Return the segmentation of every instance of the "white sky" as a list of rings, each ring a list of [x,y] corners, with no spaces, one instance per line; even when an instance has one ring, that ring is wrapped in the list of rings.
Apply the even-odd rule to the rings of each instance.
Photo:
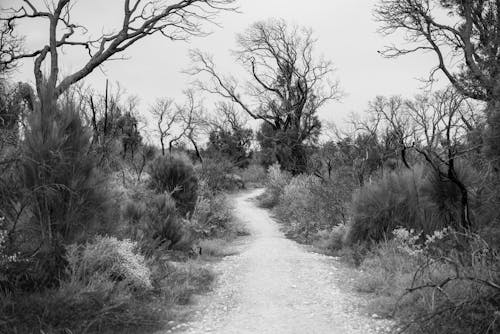
[[[139,42],[125,52],[126,60],[108,62],[103,68],[104,72],[97,70],[86,79],[86,83],[103,90],[106,77],[112,82],[119,82],[128,93],[139,96],[141,103],[140,108],[142,113],[146,113],[149,106],[159,97],[170,97],[182,101],[182,90],[188,87],[192,78],[180,72],[190,66],[188,52],[193,47],[213,54],[219,69],[224,72],[241,75],[239,68],[234,62],[229,50],[236,48],[235,36],[255,21],[270,18],[281,18],[313,29],[318,40],[316,48],[318,53],[333,61],[337,71],[335,75],[346,95],[341,102],[331,102],[320,111],[322,119],[341,123],[350,112],[362,112],[376,95],[398,95],[413,96],[423,84],[415,79],[425,77],[436,61],[432,55],[412,55],[397,59],[385,59],[377,53],[385,45],[402,42],[396,37],[384,37],[377,33],[378,23],[373,20],[372,13],[376,0],[239,0],[241,14],[227,12],[220,15],[218,21],[223,27],[212,26],[208,27],[214,33],[207,37],[193,39],[189,42],[172,42],[159,35]],[[89,27],[91,32],[109,31],[118,25],[121,17],[121,0],[80,0],[74,8],[73,20]],[[27,47],[36,46],[46,42],[47,28],[38,22],[28,24],[22,27],[27,37]],[[85,53],[69,52],[61,58],[64,72],[68,73],[79,68],[85,60]],[[28,60],[15,75],[15,80],[33,82],[33,62]],[[21,0],[0,0],[4,8]]]

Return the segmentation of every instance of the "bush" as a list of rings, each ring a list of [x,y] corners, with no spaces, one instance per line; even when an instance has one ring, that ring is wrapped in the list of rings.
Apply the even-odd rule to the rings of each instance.
[[[127,200],[122,209],[122,218],[125,224],[123,229],[121,235],[125,237],[129,237],[139,242],[141,251],[148,256],[152,255],[159,250],[183,249],[189,246],[191,241],[187,221],[181,218],[177,212],[175,200],[166,192],[165,194],[143,194],[134,199]]]
[[[262,206],[270,208],[276,206],[279,202],[280,197],[284,190],[284,189],[291,179],[291,174],[285,171],[282,171],[279,164],[275,164],[270,166],[267,173],[266,188],[265,192],[260,196],[259,201]]]
[[[283,192],[276,207],[277,214],[284,223],[287,230],[287,235],[301,242],[309,243],[313,242],[325,249],[333,250],[330,246],[336,249],[336,246],[328,245],[330,241],[335,243],[334,239],[329,241],[331,233],[340,226],[344,227],[348,216],[347,204],[350,194],[350,184],[340,176],[324,180],[314,176],[300,175],[295,177],[284,187]]]
[[[178,216],[176,208],[176,203],[169,194],[164,194],[162,195],[156,195],[148,204],[146,215],[147,215],[146,229],[147,229],[146,233],[160,245],[169,249],[182,248],[185,243],[189,243],[187,230],[183,228],[181,217]]]
[[[150,167],[151,187],[159,193],[169,193],[175,201],[179,213],[183,216],[190,215],[193,211],[196,205],[198,185],[198,180],[195,174],[194,167],[187,157],[176,155],[170,155],[168,156],[161,156],[154,160]]]
[[[96,169],[93,157],[88,154],[90,143],[90,132],[83,124],[78,110],[68,108],[63,110],[46,110],[43,116],[40,111],[34,112],[28,120],[28,125],[22,145],[23,152],[22,156],[23,182],[25,189],[32,193],[32,211],[35,216],[39,226],[57,233],[56,239],[62,238],[65,243],[85,240],[111,221],[108,216],[109,212],[108,194],[106,190],[106,182]]]
[[[232,237],[239,234],[241,232],[235,224],[231,211],[227,203],[226,195],[217,193],[215,194],[209,190],[205,183],[202,182],[200,195],[198,202],[192,217],[193,229],[198,238],[213,238]]]
[[[326,250],[332,252],[337,252],[342,249],[347,230],[347,226],[344,224],[339,224],[328,230],[319,230],[314,236],[314,240],[313,242],[315,246],[321,249]]]
[[[205,184],[212,193],[216,193],[224,191],[231,191],[241,187],[242,181],[238,182],[234,175],[235,167],[231,162],[223,157],[218,158],[220,159],[215,159],[209,158],[204,160],[199,171],[200,178],[204,180]]]
[[[434,212],[438,215],[438,219],[445,223],[446,225],[459,226],[461,218],[461,190],[456,184],[440,175],[435,170],[431,170],[427,175],[422,186],[422,192],[431,204]],[[478,179],[478,172],[465,162],[458,159],[455,163],[455,172],[458,178],[469,191],[469,207],[471,219],[474,219],[473,215],[476,210],[483,203],[474,203],[474,198],[470,190],[474,188],[473,185],[480,185],[483,181]]]
[[[263,186],[266,178],[266,170],[260,165],[254,164],[250,164],[247,168],[241,169],[236,172],[241,177],[244,184],[254,186]]]
[[[387,316],[396,316],[402,321],[401,325],[404,330],[413,333],[496,333],[499,329],[497,321],[500,299],[500,278],[499,274],[500,262],[499,254],[477,235],[468,233],[459,233],[448,228],[425,236],[414,231],[400,228],[394,231],[393,238],[380,243],[366,255],[360,267],[360,274],[356,283],[357,291],[376,294],[369,306],[376,313]]]
[[[127,288],[145,290],[152,288],[151,281],[151,273],[148,267],[146,267],[144,257],[137,252],[137,244],[129,240],[119,240],[113,237],[97,237],[94,241],[81,246],[73,245],[68,247],[67,257],[68,261],[68,270],[70,281],[85,283],[93,289],[99,284],[110,285],[120,282]]]
[[[389,173],[374,182],[366,184],[354,193],[352,200],[352,217],[346,239],[348,244],[353,244],[358,242],[381,241],[390,236],[391,231],[398,227],[404,227],[430,233],[441,228],[445,225],[439,218],[428,199],[424,195],[422,191],[422,181],[425,177],[423,168],[418,167],[411,170],[406,169]]]
[[[311,189],[314,183],[320,182],[313,176],[300,175],[291,179],[291,181],[283,188],[282,193],[276,206],[276,211],[277,215],[282,221],[286,223],[287,230],[287,234],[293,237],[299,237],[308,240],[311,234],[317,232],[318,228],[318,216],[309,209],[311,204]]]

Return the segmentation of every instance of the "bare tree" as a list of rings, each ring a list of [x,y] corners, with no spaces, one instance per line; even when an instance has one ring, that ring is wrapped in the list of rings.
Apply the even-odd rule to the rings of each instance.
[[[321,125],[317,117],[317,111],[328,101],[340,97],[337,83],[329,80],[333,67],[330,61],[316,58],[314,54],[315,40],[311,30],[289,25],[283,20],[271,20],[255,23],[238,36],[238,49],[236,53],[237,59],[249,74],[250,78],[246,83],[244,92],[239,90],[239,84],[236,79],[222,75],[217,71],[214,61],[210,56],[199,51],[193,51],[191,55],[194,65],[189,73],[195,75],[208,74],[209,83],[198,82],[199,86],[204,90],[230,100],[235,103],[252,118],[262,120],[275,131],[286,132],[291,135],[298,148],[308,139],[317,135]]]
[[[165,98],[157,100],[151,109],[151,113],[156,119],[156,124],[157,128],[156,131],[159,137],[162,151],[162,155],[165,155],[165,140],[170,136],[171,136],[174,129],[181,117],[180,111],[174,104],[174,100]]]
[[[437,66],[431,70],[430,81],[438,71],[444,74],[455,88],[462,94],[470,98],[486,102],[489,127],[488,139],[490,152],[494,161],[500,166],[500,84],[500,59],[498,55],[500,51],[500,2],[495,0],[381,0],[375,12],[375,16],[382,24],[381,31],[386,34],[392,34],[398,31],[402,32],[410,44],[409,48],[403,48],[393,45],[380,52],[387,57],[396,57],[416,52],[433,52],[437,59]]]
[[[22,0],[20,5],[3,11],[0,20],[9,28],[8,33],[13,34],[17,23],[21,23],[25,20],[46,20],[49,25],[47,44],[36,50],[20,50],[14,47],[8,52],[2,54],[1,65],[6,66],[22,59],[33,58],[37,94],[42,106],[54,104],[58,97],[72,85],[85,77],[105,62],[147,36],[155,34],[161,34],[172,40],[184,40],[192,36],[204,35],[202,23],[207,21],[211,22],[220,10],[231,10],[235,0],[185,0],[169,1],[123,0],[122,24],[114,32],[92,39],[85,38],[86,28],[72,21],[72,10],[74,1],[68,0],[62,0],[44,1],[44,8],[31,0]],[[89,60],[80,68],[65,77],[60,78],[60,59],[63,47],[77,47],[82,48],[88,52]],[[45,62],[49,62],[48,73],[46,78],[42,71]]]
[[[470,191],[462,176],[458,171],[458,165],[463,157],[470,152],[476,149],[476,147],[467,145],[467,137],[471,124],[477,125],[473,109],[464,96],[452,88],[437,92],[429,96],[417,96],[415,100],[407,102],[407,112],[415,124],[414,141],[413,148],[422,155],[427,163],[435,172],[440,180],[449,181],[459,189],[460,207],[459,227],[469,229],[473,226],[471,219],[469,204],[470,200]]]
[[[401,157],[406,167],[410,168],[411,164],[407,158],[407,153],[411,151],[420,156],[435,174],[439,182],[450,183],[458,189],[458,194],[460,210],[458,220],[458,227],[469,229],[472,225],[469,206],[470,198],[470,190],[463,177],[459,172],[459,165],[468,154],[478,149],[475,144],[469,142],[469,134],[480,126],[481,119],[475,111],[475,106],[465,97],[451,86],[446,90],[418,95],[414,98],[405,100],[399,97],[377,97],[370,105],[369,111],[373,116],[376,127],[370,129],[373,135],[391,134],[396,141],[397,146],[401,153]],[[445,196],[454,196],[451,193]]]
[[[401,160],[406,168],[410,168],[410,164],[408,160],[408,151],[413,145],[414,131],[414,127],[409,115],[405,111],[406,103],[404,99],[399,96],[393,96],[388,98],[381,96],[377,96],[369,105],[368,111],[372,116],[374,127],[371,132],[376,131],[380,137],[384,138],[385,143],[385,148],[388,153],[394,149],[399,150]]]
[[[11,55],[20,52],[22,45],[23,39],[13,33],[14,25],[10,25],[5,22],[0,22],[0,79],[11,71],[16,66],[17,62],[10,59]]]
[[[199,147],[199,140],[207,126],[206,116],[201,102],[197,100],[193,90],[185,90],[186,101],[183,106],[178,107],[178,111],[181,116],[181,126],[183,130],[183,135],[193,146],[197,157],[202,164],[203,160]]]

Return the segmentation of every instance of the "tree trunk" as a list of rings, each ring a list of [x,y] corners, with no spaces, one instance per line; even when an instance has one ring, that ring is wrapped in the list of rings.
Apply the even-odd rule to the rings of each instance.
[[[165,156],[165,146],[164,139],[161,135],[160,137],[160,139],[162,154],[162,156]]]
[[[201,164],[202,163],[203,165],[203,159],[196,143],[191,137],[190,139],[194,147],[196,155],[198,158]]]

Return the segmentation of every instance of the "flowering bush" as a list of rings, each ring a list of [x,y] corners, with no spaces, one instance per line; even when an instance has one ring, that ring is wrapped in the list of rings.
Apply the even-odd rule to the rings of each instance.
[[[0,268],[5,268],[5,266],[18,261],[19,254],[17,253],[12,254],[8,254],[6,248],[8,233],[6,230],[0,229]],[[4,219],[2,216],[0,219],[0,224]]]
[[[113,284],[117,282],[122,282],[131,288],[144,290],[152,287],[149,268],[145,265],[145,261],[144,257],[136,252],[137,244],[127,239],[123,240],[119,240],[113,237],[97,237],[94,241],[83,246],[79,246],[73,245],[68,247],[67,252],[68,268],[71,279],[81,281],[85,283],[90,287]]]
[[[408,255],[413,256],[417,255],[422,254],[423,250],[423,245],[420,243],[418,243],[422,233],[418,233],[413,229],[409,230],[405,228],[400,227],[395,229],[392,233],[394,237],[394,242],[397,249],[402,252]]]

